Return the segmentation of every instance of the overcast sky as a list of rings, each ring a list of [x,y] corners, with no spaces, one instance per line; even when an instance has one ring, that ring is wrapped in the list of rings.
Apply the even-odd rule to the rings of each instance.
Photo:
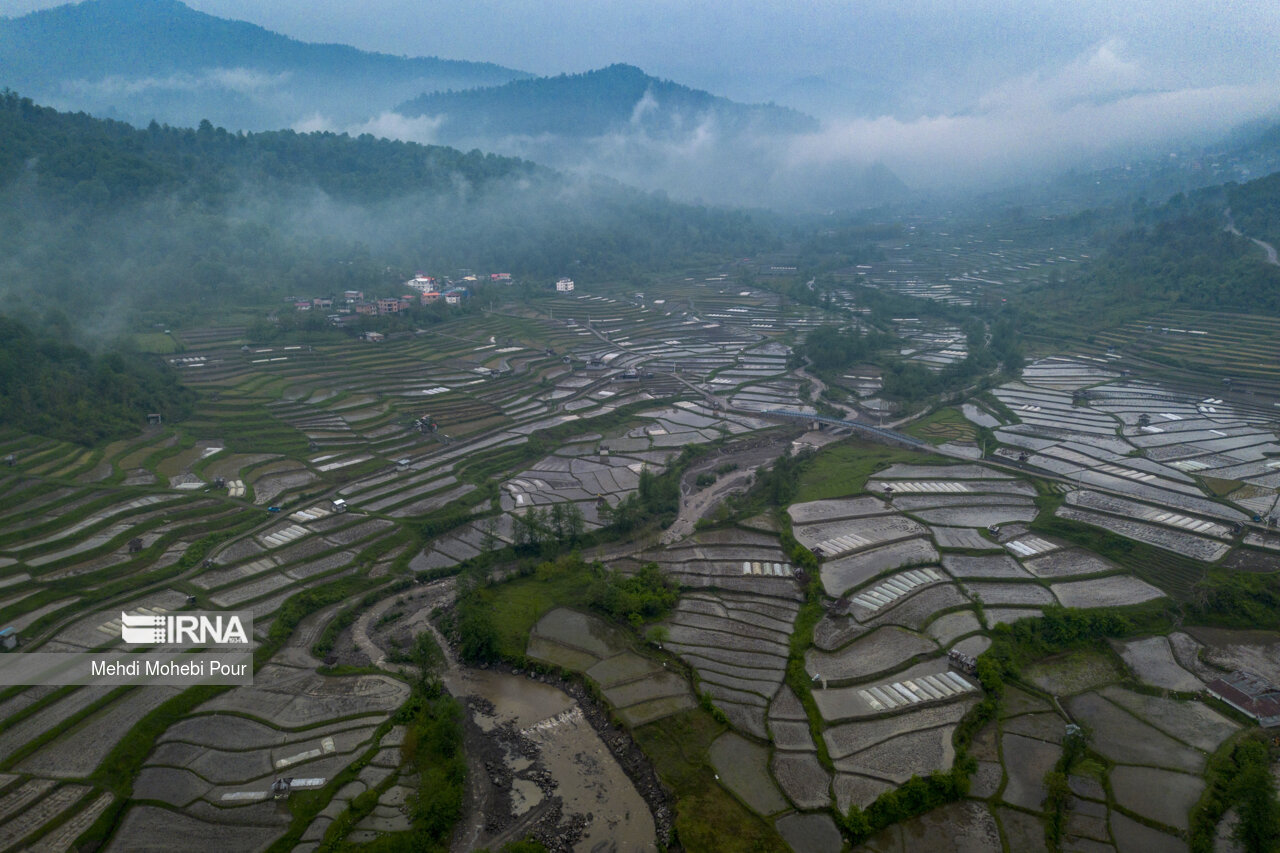
[[[1165,89],[1274,82],[1280,74],[1280,13],[1273,0],[835,0],[439,0],[189,0],[188,5],[218,16],[246,20],[303,40],[340,42],[387,53],[490,61],[541,74],[582,71],[616,62],[637,64],[648,72],[742,100],[761,101],[785,93],[791,81],[816,75],[832,86],[865,94],[873,90],[894,93],[898,115],[969,110],[988,90],[1028,74],[1047,75],[1101,45],[1110,44],[1119,56],[1142,67],[1149,87]],[[0,0],[0,13],[11,15],[60,4],[52,0]]]

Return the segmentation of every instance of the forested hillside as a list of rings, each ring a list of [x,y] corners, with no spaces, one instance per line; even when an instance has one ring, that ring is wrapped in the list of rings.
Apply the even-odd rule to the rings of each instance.
[[[78,207],[134,200],[162,190],[183,190],[182,195],[206,203],[219,202],[245,185],[271,189],[307,184],[343,200],[374,201],[416,192],[465,194],[504,179],[547,177],[533,164],[474,151],[468,154],[453,149],[326,133],[300,134],[289,130],[250,134],[232,133],[203,121],[197,129],[153,125],[141,131],[128,124],[45,108],[9,92],[0,105],[0,132],[6,143],[0,150],[0,184],[9,185],[19,177],[31,177],[43,198]]]
[[[0,18],[0,86],[12,87],[45,102],[146,123],[153,118],[172,123],[195,124],[204,116],[232,128],[255,129],[285,127],[316,113],[340,123],[358,122],[392,108],[395,103],[424,91],[500,84],[529,75],[493,64],[424,57],[410,58],[362,51],[346,45],[306,43],[246,22],[224,19],[191,8],[176,0],[84,0],[10,19]]]
[[[188,415],[196,394],[180,386],[172,372],[149,359],[116,352],[96,355],[66,342],[73,332],[60,315],[38,331],[0,314],[0,425],[85,445],[93,444],[105,438],[135,433],[144,422],[145,415],[153,411],[173,420]]]
[[[1280,225],[1280,183],[1274,175],[1244,184],[1209,188],[1188,195],[1178,194],[1164,204],[1137,209],[1133,223],[1103,238],[1106,250],[1090,261],[1075,278],[1028,291],[1018,300],[1030,322],[1046,330],[1065,322],[1081,330],[1095,330],[1148,313],[1175,307],[1280,315],[1280,267],[1267,263],[1263,251],[1247,237],[1228,232],[1225,212],[1230,205],[1237,226],[1248,236],[1274,235]]]
[[[1263,240],[1280,248],[1280,171],[1266,177],[1243,184],[1233,184],[1225,188],[1227,202],[1230,206],[1236,225],[1245,235]],[[1280,135],[1279,127],[1276,135]]]
[[[611,183],[573,181],[524,161],[442,147],[321,133],[229,133],[204,122],[197,130],[152,126],[146,129],[43,108],[10,92],[0,98],[0,278],[9,297],[38,312],[50,303],[75,307],[75,314],[99,324],[146,308],[199,314],[291,295],[395,287],[403,270],[473,267],[504,270],[529,280],[557,276],[616,277],[669,267],[701,254],[729,255],[758,250],[773,238],[746,214],[676,204]]]

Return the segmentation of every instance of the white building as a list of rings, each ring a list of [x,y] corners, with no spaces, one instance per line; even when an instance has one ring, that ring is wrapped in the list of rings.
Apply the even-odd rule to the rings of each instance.
[[[574,282],[566,277],[558,280],[555,286],[557,293],[570,293],[574,291],[575,287]]]
[[[419,273],[412,279],[405,282],[405,286],[421,293],[431,292],[436,290],[436,283],[435,278]]]

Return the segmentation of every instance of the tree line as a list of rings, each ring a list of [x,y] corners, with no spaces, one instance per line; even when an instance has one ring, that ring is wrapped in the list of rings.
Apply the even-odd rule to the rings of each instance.
[[[55,313],[45,326],[33,328],[0,314],[0,424],[78,444],[91,445],[103,440],[137,433],[150,413],[159,413],[167,419],[180,419],[190,414],[196,394],[180,385],[171,371],[149,358],[119,351],[95,354],[67,342],[71,335],[65,319]]]

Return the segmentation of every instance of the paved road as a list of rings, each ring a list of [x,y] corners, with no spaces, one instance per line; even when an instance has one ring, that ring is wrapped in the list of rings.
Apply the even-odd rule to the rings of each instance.
[[[1280,266],[1280,258],[1275,247],[1268,243],[1257,238],[1251,237],[1247,237],[1254,243],[1263,249],[1266,255],[1266,262],[1272,265]],[[1230,208],[1227,208],[1224,212],[1228,222],[1226,229],[1231,233],[1237,236],[1247,236],[1242,234],[1235,225],[1232,216]]]

